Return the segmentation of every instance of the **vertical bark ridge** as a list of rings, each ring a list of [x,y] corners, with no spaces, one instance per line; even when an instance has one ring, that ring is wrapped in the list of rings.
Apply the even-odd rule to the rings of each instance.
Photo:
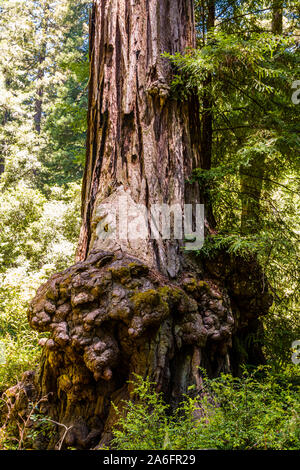
[[[191,129],[197,134],[199,116],[197,98],[188,103],[179,103],[169,95],[172,76],[172,70],[168,59],[162,57],[162,52],[182,52],[196,44],[193,19],[193,2],[186,0],[165,1],[153,0],[142,0],[138,2],[131,0],[97,0],[94,5],[91,30],[91,42],[93,46],[91,57],[90,104],[88,116],[87,159],[83,188],[83,223],[78,251],[78,260],[86,259],[90,250],[98,246],[96,236],[89,229],[90,223],[97,211],[98,204],[105,202],[112,192],[121,187],[127,192],[136,204],[152,205],[166,203],[171,205],[178,203],[183,207],[183,203],[200,202],[198,190],[184,191],[186,179],[191,175],[192,169],[200,164],[197,140],[189,134]],[[172,276],[176,275],[180,268],[180,260],[175,267],[170,258],[170,244],[179,253],[180,242],[166,242],[158,239],[157,244],[161,269]],[[153,240],[147,240],[145,250],[147,261],[152,260],[153,265],[158,267]]]

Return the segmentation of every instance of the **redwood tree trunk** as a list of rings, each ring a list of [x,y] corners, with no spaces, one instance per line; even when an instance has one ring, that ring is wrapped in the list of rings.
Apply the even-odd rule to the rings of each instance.
[[[102,241],[98,241],[95,233],[99,216],[97,209],[100,204],[113,204],[114,194],[128,197],[130,205],[142,204],[149,209],[155,204],[179,204],[182,209],[184,204],[201,202],[197,186],[184,184],[196,166],[200,166],[199,145],[199,108],[198,101],[195,96],[185,103],[179,102],[172,98],[170,87],[172,76],[170,61],[161,55],[165,52],[173,54],[195,46],[193,1],[189,0],[162,1],[154,0],[144,0],[139,2],[120,0],[116,1],[96,1],[91,20],[91,40],[90,44],[91,72],[88,121],[87,159],[83,187],[83,224],[77,258],[83,260],[92,249],[108,247]],[[149,240],[134,245],[122,240],[109,245],[110,249],[122,249],[136,255],[170,277],[175,277],[181,268],[180,241]]]
[[[132,210],[142,204],[148,208],[155,203],[178,204],[181,208],[185,203],[202,201],[198,186],[186,182],[193,169],[200,164],[199,109],[197,96],[184,103],[177,101],[170,91],[172,72],[169,61],[160,55],[164,52],[183,52],[194,44],[193,2],[189,0],[96,0],[91,17],[91,71],[88,126],[87,160],[83,188],[83,222],[76,264],[62,273],[56,274],[38,290],[29,310],[30,325],[39,331],[51,331],[51,336],[40,341],[44,348],[40,368],[35,380],[36,397],[47,397],[40,409],[56,421],[70,428],[64,439],[64,446],[88,448],[109,443],[116,416],[112,402],[117,406],[130,397],[130,381],[137,374],[155,381],[169,403],[176,404],[192,384],[200,391],[202,382],[200,367],[205,367],[209,376],[217,376],[222,371],[238,371],[240,362],[239,351],[248,334],[256,331],[258,316],[267,312],[270,299],[263,285],[259,268],[254,260],[247,262],[221,253],[214,259],[206,262],[188,257],[181,251],[183,241],[146,238],[135,240],[120,236],[113,239],[101,239],[98,233],[110,230],[111,219],[102,209],[105,202],[111,210],[120,196],[125,197]],[[58,437],[48,441],[40,437],[35,446],[54,448]],[[27,383],[31,375],[24,377],[24,389],[33,391]],[[239,347],[232,348],[233,338]],[[60,426],[58,432],[65,433]]]

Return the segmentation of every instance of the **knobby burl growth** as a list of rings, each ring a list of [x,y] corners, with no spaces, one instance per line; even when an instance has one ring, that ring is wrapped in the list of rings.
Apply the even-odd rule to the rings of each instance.
[[[56,274],[39,289],[29,309],[29,320],[32,327],[42,332],[50,332],[50,336],[41,340],[43,351],[40,368],[37,374],[26,374],[24,381],[12,390],[10,396],[16,412],[30,401],[35,401],[42,397],[48,397],[40,403],[40,410],[54,420],[70,428],[64,440],[64,446],[74,446],[78,448],[90,448],[108,443],[116,417],[112,403],[122,407],[122,400],[130,398],[131,385],[127,382],[134,379],[134,373],[157,382],[157,390],[163,392],[167,401],[175,405],[192,384],[200,391],[202,382],[199,367],[205,367],[211,377],[235,369],[239,357],[232,344],[232,339],[256,330],[258,315],[266,313],[270,303],[269,293],[262,294],[262,285],[257,274],[256,262],[246,263],[241,260],[227,258],[224,265],[224,256],[205,266],[198,263],[198,271],[183,274],[176,282],[172,282],[133,257],[119,253],[97,251],[89,256],[86,261],[78,263],[60,274]],[[55,435],[51,440],[41,436],[34,442],[37,448],[53,448],[59,437]],[[249,282],[249,268],[254,273],[252,282]],[[63,433],[64,429],[59,427],[58,432]]]

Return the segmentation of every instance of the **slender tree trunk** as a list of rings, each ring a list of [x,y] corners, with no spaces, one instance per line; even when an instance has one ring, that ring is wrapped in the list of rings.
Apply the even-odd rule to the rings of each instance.
[[[272,5],[272,30],[273,34],[280,35],[282,34],[283,30],[283,1],[281,0],[273,0]]]
[[[170,93],[172,71],[169,62],[160,54],[183,52],[195,42],[192,0],[96,0],[91,17],[91,72],[88,121],[87,158],[83,187],[83,221],[76,264],[62,273],[56,274],[39,289],[27,313],[31,326],[39,331],[50,331],[51,335],[39,342],[44,347],[39,371],[36,375],[34,392],[37,397],[46,397],[40,410],[69,428],[63,445],[84,448],[108,444],[116,417],[114,405],[121,408],[123,399],[129,399],[132,386],[128,383],[137,374],[155,381],[169,403],[176,404],[193,384],[200,393],[202,384],[201,367],[212,377],[231,370],[236,373],[240,365],[239,350],[231,347],[234,338],[246,337],[257,330],[257,318],[268,311],[270,297],[263,286],[260,270],[255,261],[247,262],[221,253],[213,259],[204,262],[188,256],[181,251],[183,244],[180,240],[165,240],[163,236],[136,240],[126,236],[100,237],[112,230],[115,222],[103,208],[114,209],[122,196],[132,212],[141,204],[148,208],[154,204],[177,204],[181,209],[185,203],[200,201],[201,195],[198,187],[186,182],[193,169],[200,164],[200,139],[199,105],[196,96],[184,103],[177,101]],[[57,436],[50,441],[40,435],[35,446],[54,448]],[[32,375],[27,375],[17,390],[33,390],[27,384]],[[15,407],[18,411],[19,398],[15,398]]]
[[[40,134],[41,130],[42,116],[43,112],[44,90],[45,66],[46,54],[47,46],[45,40],[43,40],[39,54],[37,62],[37,74],[36,78],[37,84],[34,105],[34,126],[37,133]],[[42,29],[43,34],[46,34],[47,25],[44,19],[43,24],[43,31]],[[48,14],[48,9],[46,9],[44,14]]]
[[[37,84],[36,93],[34,107],[34,124],[36,132],[40,135],[42,122],[44,95],[44,90],[45,68],[45,63],[47,52],[47,37],[49,25],[49,15],[51,16],[49,5],[46,1],[44,4],[41,4],[41,18],[40,31],[42,35],[41,43],[37,63],[37,78],[36,76]]]
[[[1,143],[1,151],[2,155],[0,157],[0,176],[5,170],[5,156],[7,144],[6,143],[6,139],[4,139]],[[7,123],[9,119],[9,112],[5,107],[1,124],[4,127]]]

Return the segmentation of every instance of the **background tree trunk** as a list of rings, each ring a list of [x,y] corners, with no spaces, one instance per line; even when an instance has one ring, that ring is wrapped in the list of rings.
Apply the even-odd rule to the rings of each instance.
[[[282,34],[283,30],[283,1],[281,0],[273,0],[272,5],[272,30],[273,34],[280,35]]]
[[[39,85],[36,91],[35,101],[34,106],[34,126],[37,133],[40,134],[41,130],[41,126],[43,109],[43,97],[44,91],[42,83],[44,78],[44,75],[43,64],[45,60],[45,55],[41,54],[38,61],[39,67],[37,78]]]
[[[137,374],[155,381],[169,403],[176,405],[191,384],[200,392],[202,383],[200,367],[204,367],[210,377],[219,375],[221,371],[239,372],[241,345],[238,341],[257,331],[259,316],[266,313],[270,304],[270,297],[263,285],[260,269],[255,260],[245,261],[222,253],[206,262],[189,258],[181,251],[182,241],[156,240],[99,239],[99,229],[104,227],[109,231],[110,220],[100,206],[105,202],[114,207],[119,196],[126,197],[131,209],[142,203],[148,208],[155,203],[178,204],[201,202],[201,195],[197,186],[185,183],[193,169],[200,165],[199,106],[196,96],[183,104],[170,95],[172,72],[168,61],[160,56],[162,52],[181,52],[194,45],[193,1],[187,0],[139,0],[96,0],[91,17],[91,72],[88,123],[87,158],[83,187],[83,222],[76,264],[62,273],[55,275],[39,289],[28,313],[31,326],[39,331],[51,331],[51,336],[40,341],[44,347],[40,368],[35,380],[37,397],[48,397],[40,408],[56,421],[70,427],[63,445],[79,448],[88,448],[109,442],[116,417],[112,401],[118,406],[130,395],[131,385],[127,383]],[[53,448],[58,437],[49,441],[40,437],[35,446]],[[252,347],[253,362],[260,360]],[[233,338],[238,347],[232,348]]]
[[[267,166],[266,155],[257,153],[251,160],[247,166],[240,171],[242,211],[241,222],[241,233],[245,235],[256,233],[261,229],[261,200],[264,178],[267,172]],[[283,0],[273,0],[272,5],[272,20],[271,29],[273,34],[280,35],[283,33]]]
[[[242,167],[240,171],[241,191],[242,210],[241,219],[241,233],[244,235],[257,233],[261,228],[261,199],[263,188],[263,182],[266,171],[266,155],[255,153],[247,167]]]

